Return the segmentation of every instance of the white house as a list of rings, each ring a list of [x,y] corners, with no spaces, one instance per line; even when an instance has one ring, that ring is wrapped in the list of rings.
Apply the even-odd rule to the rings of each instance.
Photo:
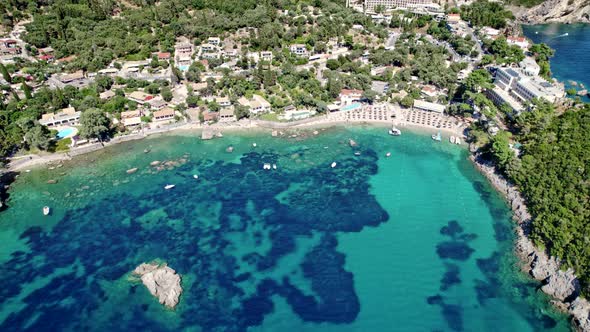
[[[363,92],[362,90],[358,90],[354,89],[352,90],[346,89],[342,89],[339,95],[339,98],[341,105],[348,105],[361,100]]]
[[[290,46],[290,52],[298,56],[306,56],[308,55],[308,51],[307,50],[306,45],[302,44],[294,44]]]

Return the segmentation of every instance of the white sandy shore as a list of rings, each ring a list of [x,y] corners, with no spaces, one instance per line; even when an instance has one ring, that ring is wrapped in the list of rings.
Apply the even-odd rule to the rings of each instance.
[[[256,120],[243,120],[238,122],[228,123],[218,123],[210,126],[192,123],[187,123],[168,127],[145,131],[128,135],[116,137],[109,142],[88,144],[83,146],[73,148],[69,151],[61,153],[45,153],[28,155],[11,158],[8,167],[8,171],[20,171],[50,163],[57,163],[61,161],[68,160],[75,156],[92,152],[109,146],[128,141],[140,139],[154,135],[168,133],[175,131],[190,131],[211,130],[215,132],[253,130],[257,129],[262,130],[286,130],[304,128],[310,129],[343,125],[356,125],[371,124],[382,125],[385,127],[395,125],[402,129],[406,128],[414,132],[427,134],[432,134],[438,132],[456,136],[462,136],[462,128],[451,129],[449,128],[437,128],[430,126],[410,123],[402,120],[367,120],[347,121],[328,118],[324,116],[317,117],[300,121],[288,122],[275,122]]]

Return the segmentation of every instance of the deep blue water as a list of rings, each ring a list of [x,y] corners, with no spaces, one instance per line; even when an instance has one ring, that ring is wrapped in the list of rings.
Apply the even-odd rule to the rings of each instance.
[[[566,87],[571,87],[570,80],[580,83],[583,83],[586,89],[590,89],[590,24],[547,24],[543,25],[523,25],[524,35],[536,43],[545,43],[555,50],[555,56],[550,59],[550,63],[553,76],[560,81],[566,83]],[[585,101],[590,101],[588,98],[584,98]]]

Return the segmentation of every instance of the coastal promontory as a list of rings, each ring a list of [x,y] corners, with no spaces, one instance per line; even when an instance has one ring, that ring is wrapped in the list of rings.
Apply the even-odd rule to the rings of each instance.
[[[142,282],[147,288],[153,296],[157,297],[160,303],[170,308],[174,308],[178,304],[180,296],[182,292],[181,281],[181,277],[176,272],[176,271],[164,264],[150,263],[141,263],[133,272],[134,275],[140,276]]]
[[[515,15],[522,23],[529,24],[558,23],[590,23],[590,7],[587,0],[547,0],[538,5],[523,11],[515,10]]]

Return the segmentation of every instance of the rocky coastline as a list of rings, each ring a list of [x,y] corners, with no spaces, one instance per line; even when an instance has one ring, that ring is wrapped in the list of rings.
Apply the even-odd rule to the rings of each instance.
[[[513,218],[517,225],[516,229],[517,239],[515,246],[515,252],[522,262],[522,269],[535,279],[541,282],[541,290],[545,293],[554,298],[553,304],[561,310],[571,315],[573,327],[579,331],[590,331],[590,302],[580,296],[580,284],[572,269],[562,270],[559,260],[554,257],[549,257],[544,250],[537,248],[529,237],[532,218],[528,211],[523,197],[516,186],[512,184],[502,175],[498,173],[494,165],[484,159],[478,154],[472,154],[470,158],[478,170],[489,180],[493,187],[505,197],[513,212]]]
[[[562,23],[568,24],[575,23],[590,23],[590,7],[587,0],[547,0],[536,6],[526,9],[522,7],[512,8],[513,12],[520,23],[529,24]]]
[[[169,308],[173,308],[178,304],[180,296],[182,292],[181,281],[181,277],[176,273],[177,272],[165,264],[149,263],[141,263],[133,272],[133,274],[139,276],[142,282],[152,295],[158,298],[159,302]]]

